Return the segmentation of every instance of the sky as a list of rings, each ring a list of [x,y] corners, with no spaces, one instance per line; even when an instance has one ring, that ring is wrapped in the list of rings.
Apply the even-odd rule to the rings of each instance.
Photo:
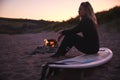
[[[107,10],[116,6],[120,6],[120,0],[0,0],[0,17],[13,18],[17,18],[30,19],[39,20],[44,19],[42,20],[58,21],[68,20],[68,19],[76,17],[78,14],[78,9],[80,5],[81,2],[89,1],[91,4],[93,8],[95,13],[98,12],[102,11]]]

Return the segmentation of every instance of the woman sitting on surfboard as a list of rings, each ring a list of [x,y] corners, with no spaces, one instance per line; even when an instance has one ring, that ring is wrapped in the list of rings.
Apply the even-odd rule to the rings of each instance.
[[[61,32],[60,31],[61,36],[65,36],[64,37],[60,45],[60,46],[55,54],[50,57],[56,57],[65,56],[66,53],[74,46],[80,51],[87,54],[97,54],[97,53],[99,50],[99,40],[97,30],[97,20],[92,7],[90,3],[88,2],[82,2],[79,8],[78,14],[79,13],[80,20],[79,24],[75,27],[71,29],[65,30]],[[82,33],[82,35],[77,34],[79,33]]]

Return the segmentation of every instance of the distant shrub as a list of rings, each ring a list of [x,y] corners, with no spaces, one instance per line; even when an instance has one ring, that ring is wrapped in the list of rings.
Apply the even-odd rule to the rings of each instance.
[[[115,7],[107,11],[104,11],[96,13],[96,16],[99,24],[101,24],[109,22],[120,18],[120,7],[118,6]]]

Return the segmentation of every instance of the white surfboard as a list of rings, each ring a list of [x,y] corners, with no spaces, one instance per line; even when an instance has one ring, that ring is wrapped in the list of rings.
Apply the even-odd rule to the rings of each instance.
[[[89,68],[99,66],[106,63],[110,60],[111,60],[111,59],[113,55],[112,51],[110,49],[106,48],[100,48],[98,54],[90,54],[92,55],[85,54],[72,58],[59,61],[54,62],[56,63],[50,64],[49,63],[49,67],[58,68]]]

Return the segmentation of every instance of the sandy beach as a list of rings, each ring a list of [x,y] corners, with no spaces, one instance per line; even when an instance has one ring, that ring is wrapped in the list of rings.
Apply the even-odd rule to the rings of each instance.
[[[52,32],[40,32],[42,33],[26,34],[16,34],[12,35],[6,34],[0,34],[0,80],[39,80],[41,75],[40,76],[41,68],[42,64],[49,62],[60,60],[62,59],[60,58],[56,59],[50,58],[50,55],[54,54],[52,53],[41,54],[29,55],[37,46],[41,46],[44,45],[43,39],[57,39],[58,35],[58,33]],[[103,25],[99,29],[100,46],[109,48],[113,51],[114,55],[111,61],[108,63],[102,66],[92,69],[87,70],[87,77],[84,78],[84,80],[119,80],[120,78],[119,73],[120,75],[120,33],[116,32],[107,32]],[[51,79],[52,80],[78,80],[80,79],[75,76],[79,76],[79,70],[70,71],[74,73],[70,73],[66,71],[68,70],[65,70],[59,75]],[[78,55],[81,53],[74,48],[72,48],[72,50],[68,52],[66,56],[64,57],[66,58]],[[74,78],[75,77],[77,78]]]

